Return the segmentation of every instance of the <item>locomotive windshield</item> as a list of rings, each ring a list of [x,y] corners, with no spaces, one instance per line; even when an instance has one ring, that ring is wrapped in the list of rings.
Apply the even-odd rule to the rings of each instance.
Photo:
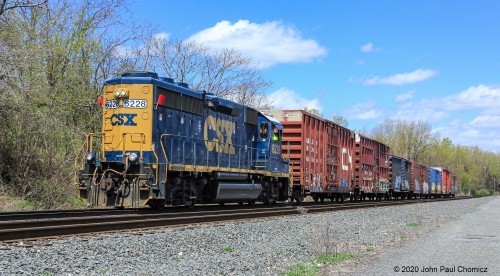
[[[268,123],[264,122],[260,124],[260,138],[262,139],[266,139],[268,136],[268,127],[269,129]]]

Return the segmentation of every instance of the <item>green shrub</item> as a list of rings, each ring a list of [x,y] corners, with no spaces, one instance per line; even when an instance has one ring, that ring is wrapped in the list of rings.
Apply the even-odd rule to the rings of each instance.
[[[285,275],[290,276],[303,276],[301,275],[313,276],[318,275],[321,265],[338,264],[348,260],[354,258],[359,254],[355,253],[343,253],[339,254],[331,253],[326,253],[310,259],[305,264],[301,263],[297,264],[288,269],[285,273]]]
[[[493,195],[494,191],[493,191],[486,189],[481,189],[479,190],[475,190],[474,193],[475,196],[481,197]]]
[[[415,227],[419,226],[419,224],[415,222],[409,222],[411,223],[407,223],[406,226],[409,227]]]
[[[319,271],[318,267],[314,265],[309,263],[305,264],[300,263],[295,265],[285,272],[285,275],[290,276],[313,276],[317,275]]]

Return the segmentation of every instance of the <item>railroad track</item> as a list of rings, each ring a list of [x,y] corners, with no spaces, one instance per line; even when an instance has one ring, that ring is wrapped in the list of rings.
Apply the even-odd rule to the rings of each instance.
[[[195,209],[171,208],[161,211],[148,209],[110,210],[74,210],[0,213],[0,242],[13,242],[17,241],[82,234],[170,226],[190,225],[200,223],[219,222],[223,221],[282,216],[303,213],[312,213],[399,205],[461,199],[463,198],[448,198],[446,199],[411,200],[385,201],[365,201],[357,203],[335,204],[322,204],[312,203],[300,205],[289,205],[285,204],[276,206],[229,206],[223,208],[211,206]]]

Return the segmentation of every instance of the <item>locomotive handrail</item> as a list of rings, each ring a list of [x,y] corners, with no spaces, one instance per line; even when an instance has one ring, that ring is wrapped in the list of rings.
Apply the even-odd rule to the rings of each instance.
[[[162,150],[163,153],[165,158],[165,180],[166,180],[168,173],[168,158],[166,154],[166,152],[164,148],[163,139],[164,136],[174,136],[171,134],[162,134],[160,137],[160,143]]]
[[[155,180],[157,185],[158,183],[158,169],[159,159],[156,153],[153,145],[151,145],[151,148],[154,155],[156,159],[156,163],[155,166],[156,164],[155,173]]]
[[[143,150],[142,146],[145,142],[145,134],[143,133],[138,132],[136,133],[124,133],[126,132],[122,133],[122,158],[125,158],[125,152],[126,136],[128,135],[132,136],[133,135],[140,135],[141,139],[139,151],[140,153],[140,159],[142,162],[143,158]]]
[[[101,137],[105,137],[105,133],[88,133],[85,137],[84,143],[82,145],[76,155],[74,165],[74,183],[77,184],[77,179],[78,163],[79,157],[82,153],[84,148],[86,149],[86,152],[92,152],[93,150],[93,139],[94,135],[101,135]],[[102,146],[102,151],[101,153],[103,157],[104,155],[104,149]],[[83,154],[82,158],[84,161],[85,157]]]
[[[87,136],[86,140],[88,152],[92,152],[93,150],[93,137],[100,134],[101,140],[106,137],[106,134],[104,133],[89,133]],[[104,157],[105,157],[105,150],[103,146],[101,146],[101,156]]]

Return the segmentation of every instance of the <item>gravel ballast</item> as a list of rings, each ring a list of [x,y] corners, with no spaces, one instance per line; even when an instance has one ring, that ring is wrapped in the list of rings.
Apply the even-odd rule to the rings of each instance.
[[[466,213],[474,212],[478,206],[490,201],[490,197],[484,198],[384,207],[317,214],[306,214],[276,218],[254,220],[247,222],[238,221],[212,225],[203,224],[180,228],[159,229],[141,233],[136,232],[108,234],[52,240],[28,247],[21,247],[10,245],[0,247],[0,275],[24,274],[29,275],[81,275],[122,275],[130,273],[142,275],[279,275],[289,267],[299,263],[305,263],[310,258],[326,252],[366,252],[368,248],[383,247],[427,234],[441,224],[458,218]]]

